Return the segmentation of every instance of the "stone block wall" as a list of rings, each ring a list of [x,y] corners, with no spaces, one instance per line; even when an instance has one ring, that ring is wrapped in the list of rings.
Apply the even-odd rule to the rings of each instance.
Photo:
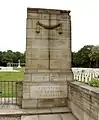
[[[71,12],[69,11],[45,9],[27,8],[27,18],[26,37],[26,67],[27,69],[38,70],[61,70],[70,71],[71,69],[71,18],[69,14]],[[49,28],[56,25],[57,26],[58,24],[62,24],[60,26],[52,29]],[[38,25],[38,22],[43,25]],[[60,30],[63,33],[59,34]],[[47,26],[48,28],[48,29],[45,27],[43,26]]]
[[[23,95],[22,106],[23,108],[50,107],[66,106],[67,104],[67,80],[70,81],[72,80],[71,59],[71,22],[70,11],[64,10],[41,9],[39,8],[28,8],[27,11],[27,17],[26,38],[26,64],[25,75],[23,83]]]
[[[65,72],[61,72],[61,73],[57,71],[54,71],[54,73],[49,71],[41,72],[43,71],[30,72],[29,70],[29,73],[25,73],[25,76],[23,84],[23,96],[24,100],[22,100],[22,104],[24,108],[28,108],[26,107],[32,108],[49,107],[66,106],[67,106],[67,80],[71,80],[72,74],[68,72],[67,73]]]
[[[99,120],[99,88],[95,88],[83,83],[77,82],[68,82],[68,106],[71,110],[74,115],[79,119],[77,120]]]

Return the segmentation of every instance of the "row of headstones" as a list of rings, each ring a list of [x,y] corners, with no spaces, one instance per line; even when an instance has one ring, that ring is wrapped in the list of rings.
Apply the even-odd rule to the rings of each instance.
[[[74,77],[74,80],[85,82],[87,83],[92,80],[97,79],[99,78],[99,70],[93,69],[84,69],[86,70],[82,69],[84,70],[78,69],[74,69],[76,70],[72,69]]]
[[[7,63],[7,67],[13,67],[17,66],[17,68],[21,68],[20,62],[20,58],[18,61],[18,63]]]
[[[94,78],[99,78],[99,69],[87,68],[72,68],[73,73],[74,77],[74,80],[80,81],[88,83],[88,81],[90,81]],[[13,66],[17,66],[17,68],[21,68],[20,64],[20,60],[18,60],[18,63],[8,63],[7,67],[8,66],[10,67]]]

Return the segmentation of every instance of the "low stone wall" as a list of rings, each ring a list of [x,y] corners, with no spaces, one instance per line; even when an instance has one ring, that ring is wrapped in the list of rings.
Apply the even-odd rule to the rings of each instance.
[[[66,83],[68,84],[68,106],[71,110],[74,115],[79,119],[77,120],[99,120],[99,88],[95,88],[83,83],[78,82],[74,81],[76,82],[70,82]]]

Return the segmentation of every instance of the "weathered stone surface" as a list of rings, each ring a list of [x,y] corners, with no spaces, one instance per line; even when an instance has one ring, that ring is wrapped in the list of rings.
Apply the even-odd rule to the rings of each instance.
[[[32,74],[31,73],[26,73],[24,74],[24,81],[29,81],[32,80]],[[24,87],[24,86],[23,87]],[[26,86],[25,86],[26,87]],[[25,89],[25,88],[24,89]]]
[[[69,11],[54,10],[46,9],[33,9],[28,8],[27,11],[27,18],[26,39],[26,65],[25,76],[23,84],[23,98],[22,107],[24,108],[47,107],[66,106],[67,102],[66,97],[67,99],[67,82],[68,80],[72,80],[71,63],[71,32],[70,23],[71,19],[70,18]]]
[[[72,82],[74,83],[68,83],[68,105],[69,107],[72,111],[75,116],[80,120],[98,120],[99,118],[98,114],[99,116],[99,88],[94,88],[82,83],[76,82]]]
[[[56,40],[50,40],[50,49],[54,50],[54,49],[58,50],[56,49],[60,50],[64,50],[68,49],[69,45],[68,44],[68,40],[60,40],[54,39]],[[65,57],[64,55],[65,59],[67,58]],[[65,35],[64,37],[66,38]],[[64,34],[65,34],[65,33],[64,32]]]
[[[16,117],[10,116],[11,117],[7,116],[9,117],[2,116],[4,117],[0,116],[0,120],[21,120],[21,117]]]
[[[66,114],[60,114],[60,115],[62,119],[63,120],[67,120],[65,119],[70,120],[78,120],[70,113]],[[87,120],[87,119],[86,118],[86,120]]]
[[[54,115],[56,114],[52,115],[43,115],[41,116],[40,114],[39,118],[40,116],[40,120],[47,120],[45,119],[50,120],[61,120],[59,116],[60,115]]]
[[[49,73],[45,72],[47,73],[40,73],[36,72],[38,73],[32,73],[32,81],[35,82],[45,82],[49,81]]]
[[[24,115],[31,115],[42,114],[46,113],[47,114],[52,114],[57,113],[58,115],[61,111],[61,115],[63,113],[71,113],[70,109],[67,108],[69,107],[57,107],[47,108],[43,108],[39,109],[41,108],[29,109],[21,109],[19,106],[15,105],[0,105],[0,116],[6,116],[4,115],[9,116],[10,115],[14,117],[14,115],[21,115],[19,116]]]
[[[36,99],[41,98],[62,98],[67,96],[66,92],[63,90],[66,90],[66,86],[62,85],[64,86],[60,86],[58,85],[56,86],[52,84],[51,85],[45,86],[31,86],[30,89],[30,96],[33,100],[33,98],[38,98]]]
[[[23,116],[22,115],[21,120],[39,120],[38,117],[38,115],[33,115],[31,116]]]
[[[70,76],[66,73],[58,72],[57,73],[53,72],[49,72],[45,71],[47,72],[35,72],[37,73],[33,72],[29,74],[26,73],[26,75],[25,73],[26,79],[24,80],[28,81],[28,79],[34,82],[45,82],[50,81],[48,82],[52,81],[55,82],[53,81],[60,82],[58,81],[63,82],[65,82],[69,79],[66,79],[69,77],[67,76],[72,77]],[[66,84],[67,83],[65,83],[65,84]],[[55,84],[54,83],[54,85],[55,85]]]
[[[22,101],[22,108],[37,108],[37,100],[35,99],[29,99],[31,98],[27,99],[24,98]]]
[[[51,114],[47,115],[36,115],[32,116],[34,115],[27,116],[23,116],[22,115],[21,120],[78,120],[70,113],[66,114],[53,114],[49,115]]]
[[[69,65],[67,61],[63,60],[50,60],[50,68],[53,69],[68,69],[69,67]],[[61,63],[63,64],[60,64]]]
[[[46,60],[36,60],[28,59],[27,62],[28,70],[29,68],[38,69],[42,69],[40,70],[44,69],[48,69],[49,65],[48,67],[48,62],[50,61]]]
[[[67,56],[68,59],[68,52],[64,51],[66,50],[60,50],[56,49],[54,50],[50,50],[50,59],[53,60],[58,60],[56,59],[60,60],[64,60]]]
[[[67,74],[65,73],[58,72],[56,73],[52,73],[48,74],[50,75],[50,81],[58,81],[56,82],[61,81],[61,82],[64,81],[64,83],[67,79]]]
[[[30,97],[30,93],[28,92],[29,93],[23,92],[23,98],[25,99],[29,99]]]

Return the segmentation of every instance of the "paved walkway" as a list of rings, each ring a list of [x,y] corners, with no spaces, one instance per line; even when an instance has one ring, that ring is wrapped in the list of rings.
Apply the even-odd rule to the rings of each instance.
[[[50,114],[46,115],[37,115],[27,116],[23,116],[22,115],[21,120],[77,120],[71,113],[68,113],[64,114],[52,114],[48,115]]]
[[[0,120],[77,120],[72,114],[70,110],[66,107],[60,107],[52,108],[36,109],[20,109],[18,106],[14,105],[3,105],[1,106],[0,107]],[[6,115],[7,117],[4,116]]]
[[[3,116],[0,116],[0,120],[77,120],[71,113],[68,113],[64,114],[54,114],[42,115],[38,115],[24,116],[19,117],[9,116],[5,116],[7,117]]]
[[[1,106],[0,107],[0,116],[6,115],[10,116],[8,115],[31,115],[46,114],[51,114],[66,113],[71,113],[71,112],[67,107],[63,107],[49,108],[44,108],[40,109],[42,108],[38,109],[40,108],[30,109],[21,109],[16,105],[3,105]]]

